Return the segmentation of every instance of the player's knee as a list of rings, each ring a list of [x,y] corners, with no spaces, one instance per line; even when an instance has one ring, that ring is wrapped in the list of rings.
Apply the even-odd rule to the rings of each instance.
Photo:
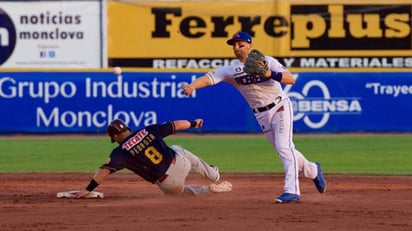
[[[165,194],[168,195],[172,195],[170,196],[182,194],[183,192],[183,188],[184,190],[183,186],[175,186],[177,187],[172,187],[165,190],[164,191]]]
[[[293,153],[291,148],[285,145],[278,145],[277,144],[276,149],[279,155],[283,158],[288,159],[288,158],[292,159],[293,157]]]

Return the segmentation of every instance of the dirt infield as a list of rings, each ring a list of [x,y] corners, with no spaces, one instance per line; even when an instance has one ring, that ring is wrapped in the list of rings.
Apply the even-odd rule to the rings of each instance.
[[[282,192],[283,176],[275,174],[222,174],[222,179],[231,181],[234,187],[232,192],[201,197],[187,196],[172,197],[163,195],[158,188],[129,173],[118,173],[111,176],[96,190],[105,193],[105,199],[59,199],[55,197],[57,192],[83,188],[88,182],[92,174],[0,174],[0,178],[1,230],[149,230],[154,231],[163,230],[246,230],[250,231],[269,230],[388,230],[412,230],[412,176],[365,176],[343,175],[326,175],[329,190],[324,194],[319,194],[310,180],[301,179],[302,200],[301,204],[274,204],[273,199]],[[206,183],[202,178],[190,174],[187,183],[195,184]]]

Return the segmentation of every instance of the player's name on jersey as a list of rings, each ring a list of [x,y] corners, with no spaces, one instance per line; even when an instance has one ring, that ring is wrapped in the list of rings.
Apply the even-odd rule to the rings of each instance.
[[[288,68],[365,68],[412,68],[412,57],[275,57]],[[230,58],[158,58],[154,59],[140,58],[124,58],[122,59],[110,59],[109,62],[112,66],[149,68],[161,69],[178,68],[184,69],[215,68],[232,63],[236,59]]]

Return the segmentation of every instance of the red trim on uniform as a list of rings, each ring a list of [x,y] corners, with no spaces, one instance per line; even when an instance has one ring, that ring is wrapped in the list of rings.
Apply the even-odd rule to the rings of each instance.
[[[159,178],[158,182],[161,183],[165,181],[168,177],[169,175],[166,174],[164,175],[163,176]],[[176,157],[175,155],[171,162],[169,168],[172,164],[173,166],[176,162]]]
[[[166,180],[169,175],[166,174],[162,176],[158,181],[160,183],[161,183]]]

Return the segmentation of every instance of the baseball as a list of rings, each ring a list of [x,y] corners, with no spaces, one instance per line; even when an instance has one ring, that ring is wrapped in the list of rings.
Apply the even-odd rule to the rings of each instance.
[[[122,71],[123,70],[119,67],[114,67],[113,69],[113,73],[118,76],[121,75]]]

